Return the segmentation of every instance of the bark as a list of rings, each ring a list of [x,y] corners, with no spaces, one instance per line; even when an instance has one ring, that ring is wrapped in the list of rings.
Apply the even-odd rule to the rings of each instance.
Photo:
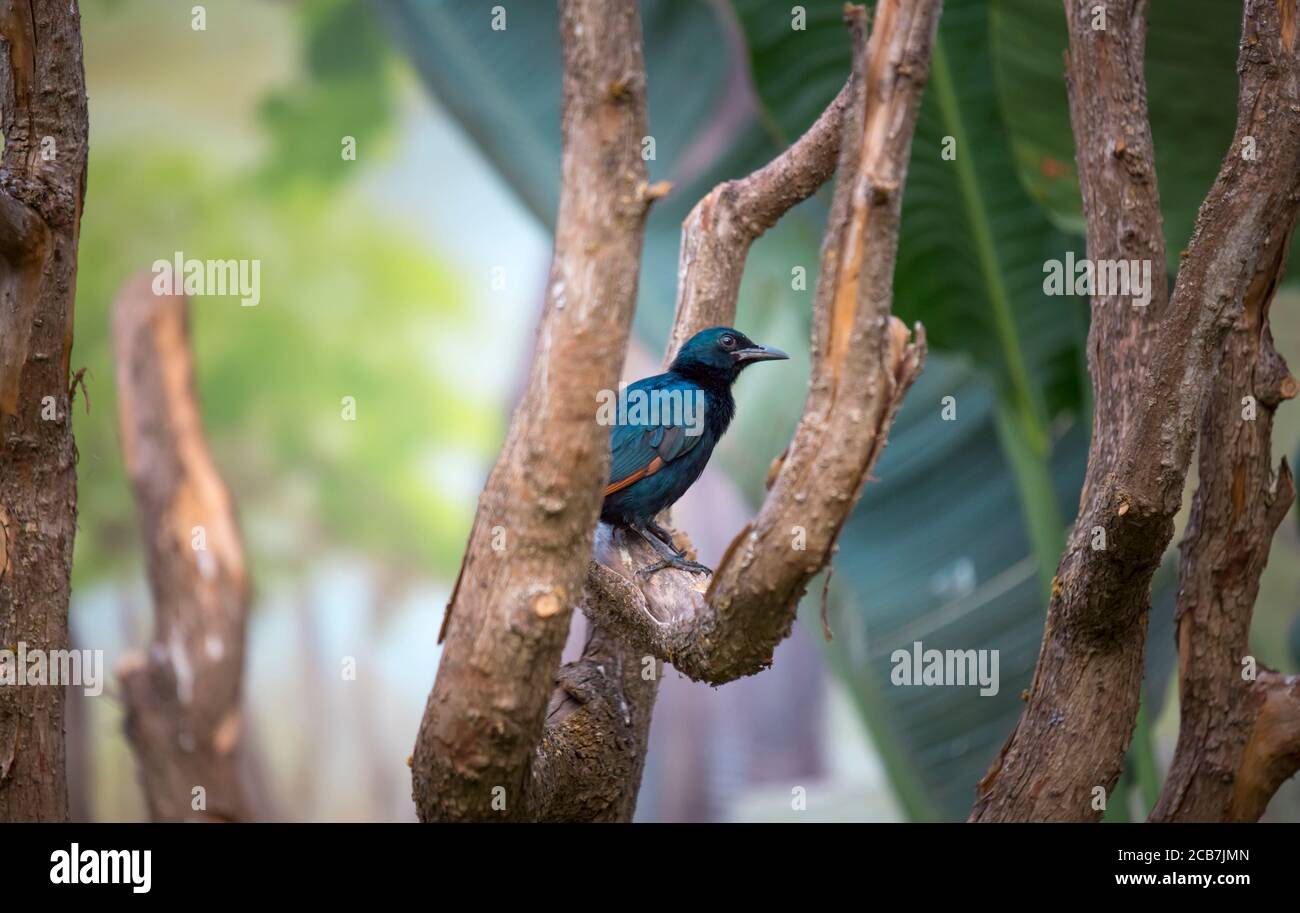
[[[142,788],[153,821],[238,821],[250,818],[250,806],[240,776],[244,723],[241,698],[249,591],[244,551],[230,494],[217,471],[204,436],[195,390],[186,298],[152,293],[148,274],[130,280],[114,304],[113,323],[120,430],[126,467],[137,502],[154,605],[155,629],[147,652],[126,657],[116,669],[122,686],[126,732],[137,760]]]
[[[1270,207],[1268,230],[1254,260],[1249,287],[1211,378],[1200,428],[1198,454],[1199,485],[1182,545],[1177,620],[1180,678],[1180,730],[1177,748],[1152,821],[1257,820],[1278,786],[1300,767],[1300,685],[1273,672],[1251,667],[1249,637],[1253,609],[1274,534],[1295,500],[1295,485],[1285,459],[1275,472],[1272,461],[1272,426],[1276,407],[1297,394],[1297,383],[1274,346],[1268,312],[1285,267],[1300,192],[1300,124],[1294,116],[1256,150],[1263,156],[1253,164],[1281,191],[1289,185],[1292,195],[1263,202]],[[1268,64],[1297,78],[1295,50],[1277,30],[1257,37]],[[1292,103],[1300,100],[1300,86],[1288,89]]]
[[[539,820],[574,822],[630,822],[634,812],[645,762],[651,718],[663,666],[652,657],[642,657],[609,629],[592,625],[581,659],[561,668],[547,711],[546,726],[534,757],[528,801],[532,817]]]
[[[982,782],[971,817],[975,821],[1026,820],[1097,820],[1097,789],[1109,794],[1118,779],[1134,726],[1139,701],[1151,578],[1171,537],[1209,380],[1220,348],[1260,275],[1274,276],[1295,219],[1300,115],[1295,54],[1295,0],[1246,0],[1239,64],[1238,121],[1233,145],[1201,210],[1169,303],[1156,287],[1147,308],[1133,307],[1125,298],[1094,296],[1088,355],[1096,395],[1092,443],[1077,523],[1053,583],[1044,641],[1025,713]],[[1138,0],[1107,4],[1105,30],[1093,30],[1091,0],[1069,0],[1070,50],[1066,66],[1091,259],[1152,259],[1152,275],[1162,276],[1164,254],[1142,69],[1146,5]],[[1252,160],[1241,154],[1250,146],[1258,151]]]
[[[79,19],[75,4],[3,0],[0,6],[0,122],[5,141],[0,173],[0,647],[10,649],[22,641],[29,650],[66,650],[70,575],[76,519],[75,445],[72,436],[70,368],[78,233],[85,187],[88,124]],[[0,821],[67,819],[68,805],[65,760],[63,686],[0,687]]]
[[[574,602],[579,598],[608,469],[608,431],[595,423],[595,393],[616,388],[634,309],[645,214],[657,189],[647,188],[641,141],[646,134],[645,83],[639,16],[633,0],[565,0],[559,5],[564,66],[562,184],[553,263],[527,390],[516,411],[504,448],[483,492],[462,569],[448,609],[445,647],[412,758],[414,797],[421,820],[514,820],[531,816],[525,796]]]
[[[835,196],[823,248],[814,312],[812,377],[803,415],[756,520],[736,537],[707,587],[695,575],[669,570],[638,580],[636,570],[655,559],[645,543],[621,542],[618,562],[594,562],[589,570],[587,612],[596,622],[616,626],[637,649],[658,657],[692,679],[719,684],[766,669],[777,646],[789,633],[807,583],[830,562],[839,533],[885,444],[897,407],[921,368],[925,350],[924,331],[917,325],[915,341],[890,311],[900,205],[915,120],[928,69],[940,3],[880,3],[869,43],[864,43],[865,13],[860,7],[847,8],[855,47],[854,73],[847,88],[815,126],[776,163],[744,181],[715,190],[687,220],[682,252],[683,287],[674,338],[685,338],[704,325],[730,322],[735,312],[738,278],[755,226],[771,225],[782,210],[812,192],[827,168],[821,138],[836,120],[843,120]],[[743,204],[754,218],[718,217],[718,206]],[[707,241],[692,237],[693,232],[714,232]]]

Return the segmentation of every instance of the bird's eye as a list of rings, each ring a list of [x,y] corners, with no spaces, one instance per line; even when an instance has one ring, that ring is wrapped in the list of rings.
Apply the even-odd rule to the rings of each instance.
[[[725,334],[719,340],[722,347],[726,349],[730,349],[734,347],[736,340],[731,334]]]

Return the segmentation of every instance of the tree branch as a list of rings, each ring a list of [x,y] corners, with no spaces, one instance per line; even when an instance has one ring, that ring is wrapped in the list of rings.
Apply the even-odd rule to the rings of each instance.
[[[517,819],[529,816],[526,792],[574,602],[580,595],[608,468],[608,432],[594,421],[595,390],[616,389],[634,308],[645,214],[653,196],[639,149],[646,133],[644,68],[639,17],[634,0],[562,0],[560,10],[564,68],[562,185],[554,257],[527,391],[515,413],[505,446],[481,496],[467,554],[447,612],[446,643],[413,754],[413,792],[422,820]]]
[[[125,728],[138,762],[143,789],[153,821],[234,821],[248,818],[250,806],[240,781],[238,765],[242,730],[241,691],[249,592],[243,548],[230,495],[214,465],[204,436],[195,389],[185,297],[153,294],[148,273],[127,282],[114,305],[113,322],[120,430],[126,468],[136,497],[154,606],[155,628],[148,652],[125,657],[118,667],[126,713]],[[203,788],[202,802],[196,801],[195,788]]]
[[[854,48],[854,74],[841,102],[837,100],[808,135],[817,137],[838,119],[844,120],[836,190],[824,245],[814,313],[813,373],[803,415],[757,519],[734,540],[707,589],[691,575],[669,569],[639,581],[634,570],[654,560],[644,545],[615,538],[589,569],[586,610],[596,623],[616,626],[635,648],[650,652],[693,679],[718,684],[765,669],[777,644],[788,635],[807,582],[829,562],[839,533],[883,447],[900,400],[922,367],[925,333],[918,324],[914,343],[904,324],[889,315],[901,198],[915,120],[927,73],[940,2],[899,3],[887,0],[879,5],[869,44],[864,40],[866,13],[862,7],[846,7]],[[703,323],[733,316],[740,260],[754,232],[738,218],[714,221],[725,234],[710,240],[683,239],[682,293],[675,336],[682,338]],[[766,225],[813,188],[825,162],[810,153],[816,141],[800,141],[778,162],[741,183],[759,215],[750,225]],[[722,185],[687,219],[687,232],[711,230],[706,214],[730,196]],[[798,192],[773,195],[773,174],[799,173]]]
[[[1264,670],[1250,687],[1250,698],[1244,715],[1252,720],[1240,767],[1236,772],[1232,797],[1225,820],[1241,822],[1257,821],[1280,786],[1300,769],[1300,675],[1284,676],[1271,670]]]
[[[575,822],[626,822],[632,819],[645,762],[650,723],[662,667],[651,657],[641,657],[608,629],[592,625],[581,660],[561,667],[547,712],[546,725],[534,758],[527,804],[536,820]]]
[[[1021,720],[979,787],[972,820],[1096,820],[1101,814],[1096,791],[1111,792],[1119,776],[1138,709],[1151,578],[1171,538],[1208,380],[1218,351],[1261,269],[1266,273],[1294,223],[1300,166],[1300,100],[1295,55],[1295,0],[1246,0],[1239,64],[1238,122],[1233,145],[1199,214],[1171,302],[1166,306],[1157,280],[1147,309],[1131,307],[1124,297],[1094,295],[1089,357],[1095,394],[1093,438],[1078,520],[1057,572],[1035,679]],[[1105,29],[1094,29],[1092,0],[1067,0],[1070,25],[1069,91],[1091,259],[1151,259],[1153,276],[1162,276],[1164,257],[1142,68],[1146,5],[1139,0],[1107,4]],[[1245,158],[1245,149],[1258,149],[1257,161]]]
[[[1211,375],[1200,425],[1197,490],[1182,547],[1177,615],[1180,679],[1180,728],[1178,745],[1159,800],[1150,817],[1155,821],[1256,820],[1275,789],[1300,766],[1300,729],[1292,724],[1290,746],[1277,734],[1288,727],[1270,722],[1275,713],[1285,717],[1289,692],[1279,675],[1268,670],[1252,681],[1249,639],[1253,610],[1274,534],[1295,500],[1295,486],[1285,459],[1275,473],[1272,464],[1272,425],[1277,406],[1297,394],[1297,382],[1274,347],[1268,312],[1284,271],[1300,199],[1300,120],[1292,116],[1253,140],[1254,148],[1235,146],[1229,160],[1256,174],[1257,186],[1271,186],[1279,196],[1252,204],[1265,205],[1245,296]],[[1300,80],[1300,62],[1281,16],[1252,33],[1251,50],[1259,67],[1281,76],[1278,102],[1300,103],[1300,84],[1286,85],[1286,73]],[[1277,766],[1289,756],[1292,766],[1283,773]],[[1293,719],[1300,717],[1300,704],[1289,708]],[[1245,130],[1265,126],[1252,120]]]
[[[807,132],[774,160],[745,178],[721,183],[695,205],[684,222],[679,260],[678,293],[675,321],[667,352],[669,360],[687,339],[705,328],[734,324],[743,269],[751,244],[777,222],[787,211],[815,194],[834,174],[840,150],[844,117],[852,89],[850,80]]]

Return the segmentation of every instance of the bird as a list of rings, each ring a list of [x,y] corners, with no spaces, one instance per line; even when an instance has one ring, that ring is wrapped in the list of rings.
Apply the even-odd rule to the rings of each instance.
[[[669,567],[697,573],[713,573],[706,565],[690,560],[672,542],[670,533],[657,523],[654,517],[677,501],[699,478],[715,447],[736,414],[731,388],[745,367],[763,361],[788,359],[788,354],[774,347],[758,344],[732,327],[713,327],[694,334],[680,349],[665,373],[645,378],[627,386],[620,396],[610,434],[611,467],[600,516],[604,523],[632,531],[649,543],[662,560],[639,570],[637,575],[648,575]]]

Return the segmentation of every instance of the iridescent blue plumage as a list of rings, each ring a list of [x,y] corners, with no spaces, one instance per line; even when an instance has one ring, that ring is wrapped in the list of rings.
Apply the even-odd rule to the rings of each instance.
[[[672,546],[666,532],[656,524],[654,516],[677,501],[699,477],[736,411],[730,388],[744,367],[757,361],[787,358],[781,351],[756,344],[732,328],[719,327],[701,331],[685,343],[667,372],[630,384],[620,396],[618,419],[611,429],[611,472],[600,519],[629,528],[646,538],[666,559],[646,571],[672,566],[693,570],[708,570],[684,559]]]

